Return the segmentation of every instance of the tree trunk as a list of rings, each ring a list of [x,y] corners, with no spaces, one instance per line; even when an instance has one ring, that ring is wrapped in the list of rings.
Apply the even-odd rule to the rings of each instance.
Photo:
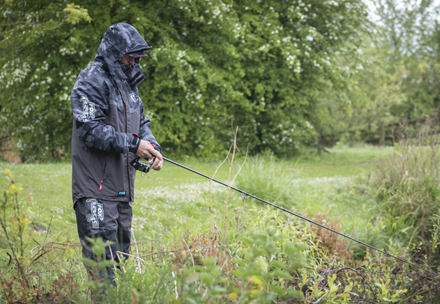
[[[385,146],[385,125],[386,124],[382,123],[381,130],[381,132],[379,144],[381,146]]]

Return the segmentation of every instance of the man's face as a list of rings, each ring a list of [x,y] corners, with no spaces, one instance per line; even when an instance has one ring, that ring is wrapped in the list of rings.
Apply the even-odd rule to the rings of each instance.
[[[133,66],[135,62],[135,58],[130,56],[129,54],[125,54],[121,60],[121,62],[128,65]]]

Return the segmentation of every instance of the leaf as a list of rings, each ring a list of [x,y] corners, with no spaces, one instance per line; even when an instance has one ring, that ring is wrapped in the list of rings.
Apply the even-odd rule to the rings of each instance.
[[[95,267],[97,266],[97,262],[93,260],[86,258],[82,258],[81,261],[82,262],[87,265],[92,266],[90,267]]]
[[[284,271],[279,270],[275,270],[273,273],[273,275],[280,278],[291,279],[292,276],[288,273]]]
[[[295,253],[296,251],[296,249],[294,245],[291,244],[287,244],[284,246],[284,250],[287,254],[291,255]]]
[[[272,285],[271,284],[270,289],[271,289],[277,293],[277,294],[281,295],[285,295],[286,292],[284,288],[280,286]]]
[[[215,281],[218,283],[226,283],[230,281],[230,279],[226,277],[220,277]]]
[[[117,265],[119,264],[116,261],[112,260],[107,260],[99,262],[99,266],[102,267]]]
[[[268,264],[264,258],[261,258],[258,262],[258,263],[260,266],[262,271],[266,273],[267,273],[269,269],[269,265]]]
[[[353,287],[353,282],[350,282],[350,284],[345,286],[344,291],[344,293],[350,293]]]
[[[193,283],[199,279],[199,274],[196,272],[193,272],[189,273],[186,277],[186,283],[189,284]]]
[[[213,280],[213,278],[210,274],[206,273],[201,273],[200,276],[201,276],[204,283],[208,285],[212,285],[211,284]]]
[[[334,286],[330,288],[330,293],[334,293],[338,291],[339,287],[338,286]]]
[[[11,184],[9,187],[9,192],[12,194],[14,194],[16,190],[16,185],[15,184]]]
[[[281,270],[286,268],[287,266],[285,262],[284,261],[276,260],[275,260],[270,263],[271,268],[272,267],[276,267],[280,269]]]
[[[381,285],[382,294],[387,295],[389,291],[387,288],[388,287],[384,284]]]
[[[251,276],[250,280],[256,284],[260,286],[264,285],[263,284],[263,282],[258,276],[252,275],[254,276]]]
[[[216,263],[216,258],[212,257],[208,257],[210,258],[205,258],[201,260],[204,264],[208,266],[212,265]]]
[[[220,294],[221,293],[226,292],[226,288],[218,285],[216,285],[213,290],[214,290],[216,294]]]
[[[298,299],[303,299],[303,295],[301,291],[292,289],[293,288],[288,288],[287,292],[285,293],[289,296],[294,297],[300,298]]]
[[[295,261],[291,264],[291,268],[294,269],[299,269],[299,268],[307,266],[304,261]]]
[[[215,266],[210,270],[210,274],[215,277],[218,277],[221,273],[220,267],[219,266]]]
[[[88,13],[88,10],[83,8],[78,5],[73,4],[75,3],[69,3],[71,4],[67,4],[66,8],[63,11],[67,13],[67,19],[66,21],[71,24],[76,24],[82,21],[83,20],[90,23],[92,19],[91,18]]]
[[[22,218],[21,221],[22,225],[25,227],[29,225],[30,221],[28,218]]]
[[[233,292],[228,295],[228,299],[233,300],[238,299],[238,294],[235,292]]]

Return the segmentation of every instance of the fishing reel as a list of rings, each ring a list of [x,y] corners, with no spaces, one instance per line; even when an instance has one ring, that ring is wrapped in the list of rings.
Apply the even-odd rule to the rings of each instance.
[[[133,159],[130,163],[131,166],[135,168],[135,169],[144,173],[148,173],[150,169],[151,165],[152,164],[148,163],[141,162],[139,157]]]

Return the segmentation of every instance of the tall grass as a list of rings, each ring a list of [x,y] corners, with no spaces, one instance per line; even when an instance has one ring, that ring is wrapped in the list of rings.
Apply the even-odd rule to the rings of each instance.
[[[306,225],[300,220],[268,207],[242,201],[237,193],[230,192],[227,231],[223,231],[226,189],[218,185],[198,182],[139,189],[134,207],[134,226],[138,249],[132,248],[132,257],[117,270],[118,288],[109,287],[103,295],[100,285],[88,280],[81,262],[81,247],[72,229],[68,240],[67,232],[56,230],[72,216],[66,212],[54,217],[54,223],[42,231],[37,230],[39,219],[26,192],[16,196],[21,212],[16,211],[16,201],[6,200],[0,202],[0,211],[5,228],[0,230],[0,250],[5,253],[0,258],[0,303],[90,303],[92,290],[94,299],[103,303],[208,303],[383,303],[393,301],[405,303],[417,296],[418,303],[435,303],[440,296],[437,279],[406,265],[399,265],[392,259],[385,259],[371,251],[360,254],[357,247],[352,247],[342,239],[321,229]],[[378,231],[361,212],[375,203],[375,208],[371,211],[379,224],[392,219],[391,215],[382,208],[389,208],[392,196],[379,198],[384,184],[378,171],[368,184],[364,181],[361,187],[349,178],[297,178],[299,174],[289,161],[277,160],[267,155],[250,159],[237,178],[235,185],[272,202],[289,207],[295,207],[315,220],[374,245],[380,233],[388,233],[385,228]],[[431,237],[434,250],[440,227],[440,217],[433,216]],[[324,212],[337,204],[342,206],[337,212],[347,209],[340,222],[335,215]],[[5,189],[5,193],[16,193],[15,183],[10,177],[5,187],[0,182],[0,189]],[[210,238],[209,208],[212,197],[213,236]],[[41,203],[51,204],[51,195],[40,198]],[[20,234],[24,236],[24,251],[20,250]],[[25,218],[30,221],[20,233],[19,222],[26,224]],[[400,176],[383,168],[385,174]],[[5,233],[9,235],[11,242],[6,242]],[[393,187],[403,191],[397,182]],[[322,205],[323,213],[319,213],[317,207]],[[293,204],[293,195],[300,203]],[[58,170],[51,170],[50,174],[58,174]],[[228,241],[222,241],[225,233]],[[35,192],[44,185],[35,187]],[[99,264],[96,271],[105,264]],[[413,241],[419,236],[416,232]]]
[[[292,171],[286,170],[287,164],[285,161],[279,160],[272,155],[258,155],[248,159],[236,180],[237,187],[249,193],[273,203],[284,205],[288,204],[290,206],[292,205],[290,191],[290,186],[293,180],[298,177],[297,171]]]
[[[391,156],[385,158],[378,165],[372,176],[371,183],[375,198],[376,204],[372,211],[377,225],[381,228],[384,235],[388,236],[390,240],[397,242],[404,246],[411,246],[423,243],[424,253],[433,254],[426,251],[434,237],[435,216],[439,213],[440,203],[440,192],[439,159],[438,136],[432,134],[432,127],[428,125],[414,138],[405,137],[396,144],[395,153]]]

